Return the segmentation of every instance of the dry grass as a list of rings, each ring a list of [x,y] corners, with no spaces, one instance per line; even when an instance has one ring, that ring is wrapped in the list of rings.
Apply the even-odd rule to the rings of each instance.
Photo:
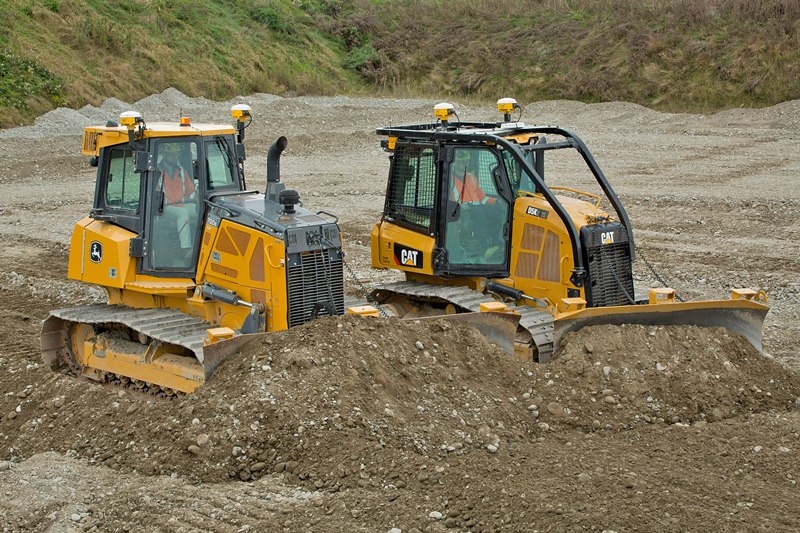
[[[800,0],[666,0],[644,3],[632,0],[514,1],[504,0],[394,3],[354,0],[359,19],[342,17],[341,27],[358,27],[358,20],[373,20],[363,13],[380,14],[381,28],[365,27],[373,46],[386,57],[384,67],[366,72],[377,86],[396,85],[430,91],[439,86],[442,93],[492,98],[504,93],[523,99],[571,98],[589,102],[626,100],[668,111],[709,111],[728,107],[769,105],[800,97]]]
[[[342,63],[343,50],[337,39],[320,35],[313,15],[303,11],[290,0],[246,0],[235,2],[212,0],[129,1],[93,0],[82,2],[75,0],[5,0],[0,21],[0,45],[21,54],[62,81],[67,104],[72,107],[99,103],[111,96],[130,102],[172,86],[190,96],[203,96],[217,100],[255,92],[322,94],[357,91],[366,84],[364,79],[345,69]],[[0,101],[0,127],[34,118],[33,110],[3,108]]]

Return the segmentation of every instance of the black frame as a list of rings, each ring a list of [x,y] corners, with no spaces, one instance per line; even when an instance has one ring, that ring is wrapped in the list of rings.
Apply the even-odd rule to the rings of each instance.
[[[626,212],[610,184],[583,141],[571,131],[558,127],[546,127],[528,126],[504,128],[499,123],[461,122],[454,125],[449,123],[446,128],[440,123],[433,123],[381,128],[376,130],[377,134],[404,140],[414,140],[448,144],[453,143],[494,143],[509,151],[514,159],[522,166],[535,182],[541,193],[553,208],[566,227],[570,237],[574,260],[574,267],[570,280],[576,287],[582,287],[587,276],[587,272],[584,263],[582,246],[577,228],[562,205],[545,183],[542,177],[524,156],[525,152],[534,152],[537,156],[548,150],[573,148],[581,155],[614,209],[619,219],[627,232],[631,258],[635,258],[635,248],[632,229]],[[564,137],[566,141],[523,145],[507,140],[503,137],[523,133],[530,133],[544,135],[558,135]],[[388,142],[383,140],[384,146],[388,146]]]

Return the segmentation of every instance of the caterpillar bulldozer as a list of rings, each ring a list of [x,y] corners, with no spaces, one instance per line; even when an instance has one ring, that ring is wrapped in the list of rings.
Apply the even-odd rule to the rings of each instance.
[[[344,313],[341,236],[335,215],[302,209],[298,194],[280,182],[280,155],[288,141],[281,136],[268,151],[267,188],[263,194],[246,188],[244,134],[253,117],[248,105],[236,105],[231,109],[235,124],[195,124],[185,116],[177,123],[146,123],[137,111],[122,113],[119,121],[84,129],[82,152],[97,169],[94,202],[89,215],[76,223],[71,239],[68,278],[105,287],[109,302],[53,311],[44,322],[41,337],[42,359],[55,369],[66,368],[81,376],[165,398],[190,393],[203,384],[223,359],[253,337],[295,326],[317,317]]]
[[[538,127],[511,120],[511,115],[521,107],[511,98],[497,101],[504,120],[494,123],[460,122],[451,103],[442,103],[435,106],[436,122],[377,129],[384,149],[389,152],[390,166],[383,216],[371,231],[372,268],[400,270],[406,280],[376,287],[371,296],[388,312],[403,318],[463,314],[478,316],[482,310],[514,315],[517,326],[509,352],[523,360],[549,361],[564,334],[591,324],[621,324],[721,326],[743,335],[761,352],[761,330],[768,307],[765,292],[733,288],[730,300],[683,302],[669,286],[638,294],[631,268],[636,256],[633,229],[623,205],[583,141],[571,131],[557,127]],[[610,204],[610,208],[601,208],[602,195],[549,185],[545,180],[545,152],[575,151]],[[560,183],[574,183],[560,177]]]

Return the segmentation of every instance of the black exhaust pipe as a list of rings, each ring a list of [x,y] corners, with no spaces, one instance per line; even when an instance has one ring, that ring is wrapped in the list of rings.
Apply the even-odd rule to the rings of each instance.
[[[268,152],[267,171],[267,179],[268,183],[280,181],[280,157],[282,152],[286,147],[288,142],[286,136],[281,136],[273,143]]]

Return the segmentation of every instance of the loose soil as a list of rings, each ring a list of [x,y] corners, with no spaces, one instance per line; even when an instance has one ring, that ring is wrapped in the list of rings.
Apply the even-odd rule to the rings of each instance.
[[[283,178],[311,206],[340,214],[348,261],[364,284],[396,279],[395,273],[370,270],[368,232],[381,213],[388,160],[372,131],[381,125],[429,121],[433,101],[253,96],[219,104],[169,90],[131,105],[112,100],[95,109],[61,110],[42,116],[33,127],[0,131],[0,177],[6,199],[0,207],[0,306],[0,443],[0,526],[5,531],[367,531],[371,532],[512,531],[795,531],[799,529],[800,381],[798,358],[800,166],[800,101],[760,110],[732,110],[710,116],[660,114],[629,104],[532,103],[526,106],[523,121],[562,125],[583,137],[628,209],[640,251],[685,299],[726,298],[731,287],[766,288],[772,308],[764,326],[764,355],[739,336],[719,328],[622,326],[595,326],[567,335],[549,365],[516,362],[469,326],[442,321],[409,322],[352,316],[330,317],[255,341],[227,360],[195,395],[174,401],[154,401],[50,371],[41,364],[37,334],[50,309],[103,300],[103,291],[65,279],[71,228],[90,209],[94,171],[79,152],[82,127],[107,121],[132,106],[150,120],[175,119],[180,108],[195,121],[224,121],[231,103],[248,102],[256,117],[248,132],[248,180],[254,189],[264,184],[267,147],[281,133],[290,139],[282,164]],[[572,174],[576,162],[550,158],[547,178],[553,185],[588,188],[590,177]],[[497,120],[495,112],[457,105],[464,120]],[[641,260],[634,269],[638,286],[659,286]],[[348,293],[357,295],[357,285],[348,279]]]

